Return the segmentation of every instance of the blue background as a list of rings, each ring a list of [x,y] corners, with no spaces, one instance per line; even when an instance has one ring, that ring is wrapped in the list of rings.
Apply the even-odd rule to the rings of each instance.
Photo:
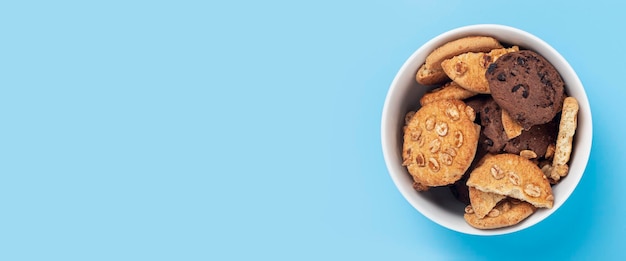
[[[535,1],[512,3],[500,1],[267,1],[3,1],[0,5],[0,239],[0,260],[419,260],[502,259],[514,253],[524,258],[559,259],[623,258],[626,227],[624,133],[623,107],[626,90],[623,86],[624,64],[624,5],[613,1]],[[491,237],[468,236],[439,227],[412,208],[395,188],[384,164],[380,142],[380,120],[387,89],[400,66],[424,42],[449,29],[477,23],[495,23],[517,27],[543,38],[567,59],[583,81],[592,108],[594,128],[593,146],[589,164],[577,190],[555,214],[536,226],[514,234]]]

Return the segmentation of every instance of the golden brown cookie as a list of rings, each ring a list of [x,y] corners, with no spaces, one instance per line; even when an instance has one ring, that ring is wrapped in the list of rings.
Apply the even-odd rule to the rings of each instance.
[[[509,198],[507,198],[499,202],[487,215],[482,218],[475,214],[471,206],[468,206],[464,215],[466,222],[473,227],[480,229],[494,229],[512,226],[517,224],[528,217],[535,212],[536,208],[532,204],[525,202]]]
[[[441,68],[441,62],[444,60],[463,53],[470,52],[487,52],[493,49],[502,48],[502,46],[494,37],[480,36],[470,36],[451,41],[437,48],[427,56],[425,63],[421,66],[416,74],[416,79],[418,83],[425,85],[434,85],[444,83],[448,78],[448,77]]]
[[[425,85],[435,85],[443,83],[449,80],[448,76],[445,73],[441,68],[433,69],[435,68],[431,68],[427,67],[424,63],[418,70],[416,74],[416,79],[418,83]]]
[[[505,110],[501,110],[502,120],[503,127],[506,135],[509,140],[519,136],[522,132],[523,128],[521,125],[511,118],[510,114]]]
[[[426,103],[427,104],[437,100],[452,99],[463,100],[471,97],[478,94],[467,90],[461,87],[455,82],[449,82],[440,87],[435,89],[423,95],[424,96],[420,99],[420,103],[423,107]]]
[[[551,208],[554,202],[554,198],[550,184],[539,167],[531,161],[518,155],[511,154],[486,155],[479,165],[471,173],[466,184],[484,192],[489,192],[504,195],[531,203],[534,207]]]
[[[504,48],[494,49],[489,52],[469,52],[461,54],[445,60],[441,62],[441,67],[447,76],[462,87],[468,90],[479,93],[488,94],[490,93],[489,84],[485,75],[486,71],[490,64],[494,62],[501,56],[508,53],[520,51],[518,46],[514,46],[510,48]]]
[[[475,214],[480,218],[485,217],[497,204],[507,196],[488,192],[483,192],[473,187],[468,187],[469,193],[470,203],[473,209]]]
[[[573,136],[574,136],[577,126],[577,116],[579,109],[578,101],[573,97],[568,97],[564,99],[562,112],[559,127],[552,167],[551,173],[550,177],[556,181],[567,175],[569,169],[567,164],[571,156]]]
[[[460,100],[439,100],[425,105],[414,114],[405,128],[402,153],[403,159],[402,165],[406,167],[416,183],[414,187],[419,190],[424,190],[430,187],[448,185],[460,179],[472,162],[476,152],[480,126],[474,124],[475,114],[473,109]]]

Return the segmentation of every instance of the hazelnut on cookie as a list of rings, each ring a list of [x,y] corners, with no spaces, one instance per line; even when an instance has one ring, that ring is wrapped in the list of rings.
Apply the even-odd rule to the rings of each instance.
[[[444,60],[463,53],[470,52],[487,52],[493,49],[502,48],[502,46],[496,38],[485,36],[469,36],[454,40],[449,42],[437,48],[426,57],[426,61],[419,69],[416,74],[416,81],[421,84],[426,85],[432,85],[444,83],[448,78],[441,66],[441,62]]]
[[[504,48],[494,49],[489,52],[467,52],[442,61],[441,66],[448,77],[462,87],[470,91],[479,93],[488,94],[490,93],[489,84],[485,76],[488,67],[500,57],[505,54],[519,51],[519,46],[514,46],[510,48]]]

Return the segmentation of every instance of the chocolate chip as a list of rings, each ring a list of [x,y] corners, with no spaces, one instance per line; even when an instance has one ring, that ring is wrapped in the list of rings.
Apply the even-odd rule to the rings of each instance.
[[[501,73],[497,75],[497,79],[500,81],[506,81],[506,77],[504,73]]]
[[[516,92],[520,89],[522,89],[522,97],[524,98],[528,98],[528,91],[526,87],[522,84],[517,84],[519,85],[515,85],[511,90],[511,92],[515,93]]]
[[[552,83],[548,76],[548,73],[546,72],[541,71],[537,73],[540,79],[540,82],[546,86],[552,87]]]
[[[517,64],[523,66],[526,64],[526,59],[522,57],[518,57],[516,61]]]
[[[491,63],[488,68],[487,71],[487,73],[493,73],[493,71],[497,69],[497,64],[495,63]]]
[[[490,147],[494,145],[492,144],[494,144],[492,140],[488,138],[487,137],[484,141],[485,145],[489,146]]]

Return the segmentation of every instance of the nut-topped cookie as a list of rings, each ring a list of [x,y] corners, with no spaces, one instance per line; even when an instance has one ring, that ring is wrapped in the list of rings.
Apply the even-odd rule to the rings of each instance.
[[[485,217],[497,204],[497,203],[507,197],[504,195],[481,191],[473,187],[468,188],[470,203],[476,215],[480,218]]]
[[[476,152],[480,126],[474,124],[475,114],[473,109],[460,100],[438,100],[421,107],[409,120],[404,129],[402,157],[403,161],[402,165],[406,166],[415,183],[415,188],[419,190],[425,190],[430,187],[447,185],[452,184],[461,178],[472,162]]]
[[[467,223],[473,227],[480,229],[496,229],[516,225],[534,213],[536,209],[532,204],[514,199],[510,198],[506,198],[498,203],[494,208],[490,210],[488,214],[482,218],[475,214],[471,205],[466,207],[464,217]]]
[[[540,168],[536,164],[529,160],[518,155],[506,154],[488,155],[483,158],[478,166],[471,172],[466,184],[484,192],[489,192],[504,195],[530,203],[536,207],[545,208],[551,208],[554,202],[554,198],[550,184],[548,180]]]
[[[494,49],[489,52],[469,52],[461,54],[445,60],[441,62],[441,67],[449,78],[464,88],[470,91],[486,94],[490,93],[489,83],[486,78],[485,74],[489,65],[496,61],[499,57],[505,54],[519,51],[519,46],[514,46],[510,48],[504,48]]]
[[[476,95],[477,93],[467,90],[454,82],[448,82],[442,86],[434,89],[424,94],[424,95],[420,100],[420,104],[423,106],[436,100],[453,99],[463,100],[471,97]]]
[[[430,85],[440,84],[449,79],[441,67],[441,62],[444,60],[463,53],[470,52],[487,52],[493,49],[502,48],[502,45],[495,38],[487,36],[468,36],[448,42],[437,48],[427,56],[424,64],[419,69],[416,74],[416,81],[421,84]]]

